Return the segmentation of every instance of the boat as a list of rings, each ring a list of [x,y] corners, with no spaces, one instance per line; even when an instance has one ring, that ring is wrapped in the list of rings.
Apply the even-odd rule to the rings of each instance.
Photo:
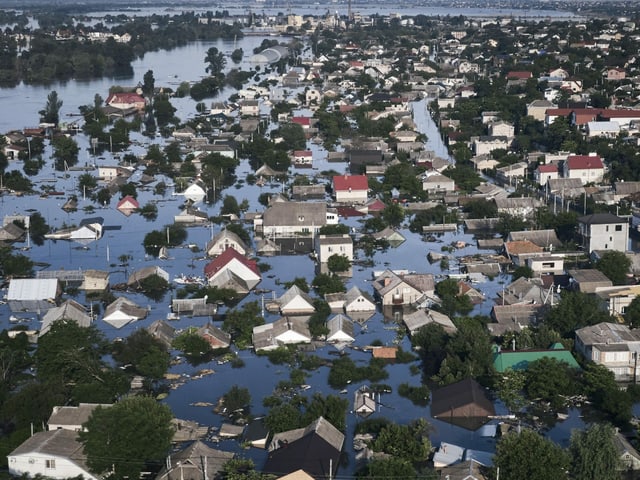
[[[169,258],[168,251],[168,249],[164,246],[162,246],[159,251],[158,257],[159,259],[163,259],[165,260]]]
[[[177,313],[171,312],[167,314],[166,319],[170,321],[179,320],[180,320],[180,315]]]
[[[205,284],[204,278],[194,275],[189,275],[181,274],[174,278],[174,282],[180,285],[199,285],[201,286]]]

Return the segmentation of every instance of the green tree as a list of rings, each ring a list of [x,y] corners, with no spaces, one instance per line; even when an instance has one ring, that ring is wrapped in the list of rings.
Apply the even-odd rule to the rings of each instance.
[[[171,421],[173,417],[169,406],[156,402],[152,397],[137,396],[127,397],[110,407],[97,407],[84,425],[85,429],[79,433],[79,439],[84,446],[84,451],[87,456],[87,463],[91,471],[98,474],[112,472],[113,478],[138,478],[146,464],[153,463],[160,464],[169,452],[174,431]]]
[[[89,173],[84,173],[78,177],[78,187],[80,192],[84,193],[92,191],[93,189],[97,187],[97,180],[94,176]]]
[[[62,171],[67,169],[67,168],[76,164],[78,160],[79,147],[73,138],[64,136],[59,136],[54,138],[52,142],[54,149],[53,156],[56,161],[55,166],[56,170]]]
[[[204,62],[207,63],[206,72],[211,74],[212,76],[216,76],[222,73],[226,64],[226,60],[223,53],[219,51],[216,47],[212,47],[207,50]]]
[[[231,335],[234,342],[238,348],[245,348],[251,344],[253,328],[264,324],[264,319],[260,314],[260,307],[257,302],[250,302],[245,304],[241,309],[234,309],[228,312],[224,320],[222,328]]]
[[[345,291],[345,287],[343,281],[335,274],[327,274],[319,273],[314,279],[312,283],[315,290],[321,297],[329,293],[336,293]]]
[[[371,444],[372,449],[376,452],[383,452],[395,458],[402,458],[414,462],[421,462],[426,460],[431,450],[431,444],[428,437],[428,423],[423,419],[413,421],[410,425],[400,425],[391,423],[383,427]]]
[[[549,357],[544,357],[529,364],[526,373],[526,377],[525,388],[530,399],[540,399],[550,402],[552,408],[560,408],[565,405],[568,396],[575,394],[577,390],[576,376],[577,370],[565,363]]]
[[[386,224],[393,227],[399,227],[404,220],[405,214],[405,210],[400,204],[396,203],[391,203],[384,208],[382,212],[382,217]]]
[[[152,70],[148,70],[144,75],[143,80],[143,84],[142,88],[143,94],[147,99],[153,98],[155,90],[155,83],[154,74]]]
[[[547,480],[553,478],[566,478],[566,471],[569,465],[569,456],[562,448],[533,431],[525,429],[518,433],[510,433],[502,437],[497,445],[494,461],[494,468],[500,470],[500,478],[504,480],[515,480],[525,478],[529,480]]]
[[[611,317],[607,312],[603,310],[595,297],[581,292],[573,292],[563,291],[560,302],[550,310],[545,319],[545,324],[565,337],[572,334],[577,329],[586,326],[594,325],[601,322],[611,321]]]
[[[631,260],[623,252],[611,250],[610,251],[606,251],[596,263],[595,267],[607,276],[611,280],[614,285],[623,285],[628,283],[628,275],[631,264]]]
[[[327,266],[330,272],[344,272],[349,270],[351,264],[348,258],[344,255],[333,254],[328,258],[327,262]]]
[[[615,431],[611,425],[602,423],[595,423],[585,430],[576,430],[572,432],[569,450],[571,457],[571,477],[577,479],[620,480],[621,463],[618,452],[614,442]]]
[[[508,408],[510,412],[519,412],[521,408],[525,405],[525,401],[523,395],[526,379],[525,373],[517,370],[508,369],[504,372],[496,374],[496,392],[498,396]]]
[[[39,113],[41,116],[41,122],[49,123],[53,124],[57,126],[59,122],[59,113],[62,106],[63,102],[58,96],[57,92],[54,90],[48,94],[46,104],[43,110],[39,111]]]
[[[227,412],[230,413],[235,411],[239,409],[243,409],[249,406],[251,402],[251,398],[250,393],[248,389],[234,384],[228,392],[223,395],[223,403],[225,408],[227,408]]]
[[[635,297],[631,302],[627,308],[624,315],[624,319],[626,324],[630,326],[630,328],[636,328],[640,327],[640,297]]]
[[[175,338],[172,343],[173,348],[180,351],[191,360],[206,359],[212,351],[211,344],[205,340],[202,336],[197,333],[197,329],[194,327],[189,327]]]
[[[396,478],[404,478],[402,479],[416,478],[416,471],[412,463],[408,460],[403,458],[389,457],[385,458],[375,458],[368,463],[363,470],[363,471],[358,474],[358,477],[366,480],[377,480],[383,478],[387,478],[391,479]]]
[[[113,356],[116,361],[122,366],[128,366],[134,370],[137,374],[156,380],[160,380],[167,371],[170,364],[170,356],[165,345],[152,336],[146,329],[139,329],[127,337],[121,342],[115,342]]]
[[[238,202],[236,198],[231,195],[226,195],[223,200],[223,205],[222,205],[220,213],[223,215],[233,214],[238,216],[241,214]]]

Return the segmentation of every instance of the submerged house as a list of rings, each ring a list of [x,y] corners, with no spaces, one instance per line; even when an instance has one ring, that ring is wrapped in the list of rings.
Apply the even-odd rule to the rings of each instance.
[[[10,280],[7,296],[7,301],[12,312],[44,312],[56,306],[56,301],[61,292],[61,288],[57,279],[19,279],[15,278]]]
[[[274,322],[258,326],[253,328],[252,342],[255,351],[264,351],[273,350],[283,345],[290,344],[311,343],[311,336],[308,325],[308,317],[288,317],[284,316]]]
[[[275,473],[279,475],[287,474],[302,469],[314,478],[334,478],[338,468],[340,456],[344,442],[344,435],[324,418],[320,417],[306,427],[287,431],[275,434],[269,446],[269,454],[263,469],[264,473]]]
[[[148,315],[148,310],[137,305],[132,301],[124,297],[120,297],[106,307],[104,314],[103,320],[116,328],[121,328],[130,323],[144,318]]]
[[[440,388],[434,391],[432,396],[431,411],[432,417],[472,430],[476,430],[489,420],[489,416],[495,415],[495,409],[493,404],[487,397],[482,387],[474,380],[469,378]]]
[[[165,465],[155,478],[155,480],[204,480],[217,478],[223,471],[225,464],[235,456],[233,452],[228,452],[215,449],[208,446],[202,441],[197,440],[191,444],[169,456]]]

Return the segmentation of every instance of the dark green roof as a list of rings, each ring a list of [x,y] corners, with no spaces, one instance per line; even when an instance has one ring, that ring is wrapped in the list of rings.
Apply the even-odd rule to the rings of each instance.
[[[557,343],[548,350],[538,350],[504,351],[498,352],[494,354],[494,366],[497,372],[503,372],[508,369],[517,370],[527,370],[529,363],[544,358],[553,358],[561,362],[565,362],[570,366],[574,368],[580,368],[577,362],[569,350],[566,350],[561,344]]]

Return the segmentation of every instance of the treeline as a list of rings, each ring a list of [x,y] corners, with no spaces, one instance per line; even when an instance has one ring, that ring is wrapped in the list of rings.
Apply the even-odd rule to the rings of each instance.
[[[6,87],[16,86],[20,81],[31,84],[45,84],[55,81],[98,78],[104,76],[131,76],[133,72],[131,63],[149,51],[168,50],[182,46],[194,41],[242,37],[241,25],[228,25],[211,19],[210,23],[202,23],[192,12],[175,16],[154,16],[130,19],[110,28],[101,24],[91,27],[73,23],[71,19],[64,16],[55,16],[55,23],[49,16],[37,17],[42,29],[30,33],[31,37],[28,49],[20,49],[15,34],[24,32],[18,26],[0,35],[0,85]],[[118,43],[112,37],[103,42],[84,40],[88,30],[120,35],[128,34],[132,37],[128,43]],[[57,40],[55,35],[62,32],[66,40]]]

